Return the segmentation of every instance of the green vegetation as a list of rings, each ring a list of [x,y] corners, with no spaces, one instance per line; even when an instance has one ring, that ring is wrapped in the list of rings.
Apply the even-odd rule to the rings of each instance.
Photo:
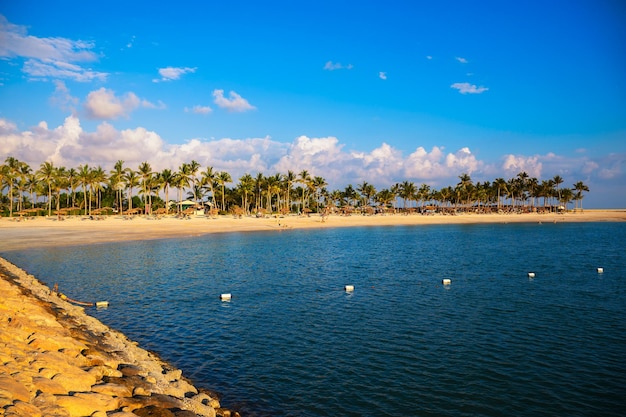
[[[590,191],[582,181],[576,182],[571,189],[561,187],[564,181],[560,176],[541,181],[523,172],[508,180],[497,178],[492,182],[473,182],[469,174],[460,174],[458,184],[437,190],[426,184],[417,185],[409,180],[394,184],[378,192],[373,185],[364,182],[355,188],[349,183],[344,190],[328,191],[326,179],[312,175],[306,170],[266,176],[259,172],[255,177],[245,173],[232,188],[233,180],[228,172],[215,170],[210,166],[201,171],[199,162],[183,163],[175,172],[169,169],[155,173],[148,162],[141,163],[136,170],[124,166],[124,161],[117,161],[108,175],[101,166],[91,167],[86,164],[75,168],[56,167],[52,162],[43,162],[35,172],[28,164],[9,156],[0,167],[0,211],[3,216],[52,214],[60,212],[89,215],[102,212],[153,212],[160,209],[166,213],[170,211],[170,191],[175,188],[178,202],[186,199],[210,205],[219,212],[243,213],[248,214],[257,212],[278,213],[300,213],[319,212],[327,208],[335,208],[347,212],[358,210],[366,212],[393,210],[413,211],[442,210],[489,212],[495,210],[517,211],[550,210],[575,202],[575,208],[582,208],[583,193]]]

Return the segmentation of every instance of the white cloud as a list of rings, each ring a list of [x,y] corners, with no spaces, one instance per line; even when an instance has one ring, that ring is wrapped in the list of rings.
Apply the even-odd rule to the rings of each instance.
[[[62,38],[40,38],[28,34],[25,26],[11,24],[4,16],[0,15],[0,57],[11,60],[17,58],[25,60],[22,71],[31,77],[43,79],[56,78],[72,79],[76,81],[85,82],[95,80],[105,80],[108,74],[83,67],[81,63],[98,61],[99,56],[93,50],[96,45],[92,42]]]
[[[113,91],[103,87],[95,91],[90,92],[84,105],[84,108],[89,118],[96,119],[101,119],[105,120],[116,119],[120,117],[128,117],[131,112],[140,107],[153,108],[163,107],[162,103],[158,106],[144,100],[139,99],[133,92],[126,93],[123,97],[117,97]]]
[[[383,80],[387,80],[387,76],[386,72],[379,72],[379,78]]]
[[[353,68],[353,64],[344,65],[340,63],[334,63],[331,61],[327,61],[323,68],[325,70],[332,71],[345,69],[349,70]]]
[[[185,108],[185,112],[189,112],[197,114],[208,114],[212,112],[212,108],[208,106],[203,106],[197,105],[191,108]]]
[[[179,79],[184,75],[188,73],[195,73],[196,67],[192,68],[188,67],[166,67],[158,69],[161,79],[153,79],[153,82],[170,81]]]
[[[427,55],[426,58],[427,60],[431,60],[434,58],[430,55]]]
[[[479,88],[475,85],[466,82],[464,83],[455,83],[450,86],[452,88],[456,89],[462,94],[480,94],[484,92],[490,90],[486,87],[481,86]]]
[[[521,172],[525,172],[532,177],[540,178],[541,177],[543,165],[538,156],[518,156],[510,154],[504,156],[504,160],[501,167],[507,177],[513,177]],[[550,159],[550,153],[545,157]]]
[[[498,164],[480,160],[467,146],[452,152],[446,152],[443,146],[433,146],[429,152],[420,146],[408,155],[386,143],[370,151],[347,150],[337,137],[315,137],[301,136],[288,143],[276,141],[268,137],[255,138],[206,140],[197,138],[190,139],[182,144],[168,144],[156,132],[140,127],[132,129],[118,130],[108,122],[100,123],[94,131],[84,131],[77,115],[66,117],[62,125],[51,129],[44,121],[28,130],[21,131],[13,122],[0,118],[0,160],[13,156],[35,168],[47,160],[69,168],[84,164],[111,169],[117,160],[125,160],[126,166],[135,168],[147,158],[155,170],[170,169],[175,170],[184,162],[196,160],[204,167],[211,166],[218,171],[229,171],[235,183],[244,173],[256,174],[260,172],[266,175],[306,169],[314,176],[322,176],[329,184],[328,189],[340,189],[366,181],[381,189],[405,180],[418,184],[425,183],[437,188],[457,184],[459,174],[469,173],[474,181],[491,181],[497,177],[512,178],[522,171],[540,179],[548,179],[558,174],[564,177],[568,186],[579,180],[583,180],[595,189],[603,180],[623,184],[626,154],[613,154],[597,159],[579,155],[571,158],[550,153],[543,155],[504,155]]]
[[[463,64],[467,64],[468,62],[468,60],[462,57],[455,57],[455,59],[459,62]]]
[[[229,98],[224,98],[224,90],[217,89],[213,91],[214,101],[220,108],[224,108],[232,112],[242,112],[255,109],[255,107],[249,104],[249,102],[234,91],[229,91]]]

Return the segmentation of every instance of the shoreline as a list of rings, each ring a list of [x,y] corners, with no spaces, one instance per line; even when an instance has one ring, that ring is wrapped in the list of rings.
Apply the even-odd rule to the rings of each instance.
[[[348,227],[403,226],[444,224],[496,224],[519,223],[626,222],[626,209],[586,210],[580,213],[548,214],[527,213],[523,214],[491,214],[425,215],[418,214],[354,215],[347,216],[331,215],[324,220],[320,215],[302,216],[293,215],[258,218],[250,216],[239,218],[224,215],[213,218],[202,216],[193,216],[187,219],[178,219],[171,216],[162,217],[134,216],[130,221],[121,216],[107,216],[100,220],[92,220],[85,216],[68,216],[61,222],[55,217],[39,217],[18,221],[8,218],[0,218],[0,236],[2,241],[0,252],[57,246],[68,246],[129,241],[192,237],[216,233],[275,231],[287,229],[312,229]]]
[[[0,305],[0,415],[121,417],[161,415],[213,417],[217,416],[236,417],[238,413],[222,408],[215,393],[197,388],[176,368],[159,358],[156,354],[143,349],[120,332],[113,330],[85,312],[84,308],[68,303],[34,277],[0,257],[0,292],[4,295]]]

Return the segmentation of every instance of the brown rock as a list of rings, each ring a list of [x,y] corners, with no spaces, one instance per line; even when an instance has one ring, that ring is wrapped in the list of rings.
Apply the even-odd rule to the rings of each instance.
[[[52,377],[52,381],[58,382],[60,384],[69,392],[85,392],[90,390],[91,386],[95,384],[97,380],[95,376],[90,374],[89,373],[77,368],[71,368]]]
[[[41,417],[42,413],[40,409],[34,405],[23,402],[18,400],[11,405],[5,408],[4,413],[4,417],[22,417],[26,416],[31,417]]]
[[[119,406],[119,400],[108,396],[96,393],[77,393],[72,396],[57,396],[56,399],[57,405],[69,411],[71,417],[76,417],[90,416],[97,411],[109,411],[117,409]]]
[[[149,406],[154,406],[162,408],[177,409],[181,409],[185,406],[182,401],[173,397],[161,394],[153,394],[150,396],[140,396],[124,398],[120,398],[120,406],[126,408],[128,411],[132,411]]]
[[[17,380],[11,376],[6,374],[0,374],[0,387],[5,391],[7,391],[12,399],[27,402],[31,399],[31,394],[25,385],[21,383]]]
[[[141,417],[175,417],[174,413],[171,410],[154,406],[148,406],[143,408],[134,410],[134,414]]]
[[[197,394],[198,392],[196,388],[187,382],[183,380],[178,380],[172,382],[165,388],[164,393],[178,398],[185,398],[187,393]]]
[[[44,393],[55,394],[68,394],[68,390],[67,390],[57,381],[52,381],[51,379],[41,376],[37,377],[33,377],[32,382],[35,389],[40,391]]]
[[[129,387],[121,385],[110,383],[103,383],[101,384],[93,385],[90,391],[102,394],[107,395],[118,397],[129,397],[133,395],[132,391]]]
[[[99,365],[97,366],[93,366],[87,369],[87,372],[95,376],[97,380],[101,380],[104,376],[122,377],[124,375],[116,369],[110,367],[105,365]]]

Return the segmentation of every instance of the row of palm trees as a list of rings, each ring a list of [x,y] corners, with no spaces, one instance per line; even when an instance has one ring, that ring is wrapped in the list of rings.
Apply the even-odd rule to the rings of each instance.
[[[208,203],[218,210],[226,212],[236,208],[246,213],[263,211],[283,213],[317,211],[327,207],[348,208],[422,208],[433,206],[459,209],[496,208],[518,209],[531,207],[565,205],[573,201],[582,208],[583,193],[590,190],[581,180],[570,188],[563,188],[564,179],[559,176],[540,181],[523,172],[508,180],[497,178],[492,182],[473,182],[469,174],[461,174],[456,185],[435,189],[426,184],[417,185],[407,180],[378,191],[372,184],[364,182],[355,188],[350,184],[342,190],[327,191],[327,180],[303,170],[297,174],[292,171],[266,176],[259,172],[256,176],[244,174],[232,188],[226,187],[234,181],[228,172],[215,170],[211,165],[204,168],[196,161],[184,163],[175,171],[168,169],[154,171],[148,162],[141,163],[136,170],[126,166],[120,159],[108,173],[101,166],[91,167],[86,164],[73,168],[57,166],[47,160],[35,171],[26,163],[9,156],[0,167],[0,211],[11,216],[16,212],[37,208],[50,214],[69,207],[87,214],[108,204],[121,212],[141,209],[147,212],[159,208],[170,211],[170,193],[175,189],[179,202],[186,198],[198,203]]]

